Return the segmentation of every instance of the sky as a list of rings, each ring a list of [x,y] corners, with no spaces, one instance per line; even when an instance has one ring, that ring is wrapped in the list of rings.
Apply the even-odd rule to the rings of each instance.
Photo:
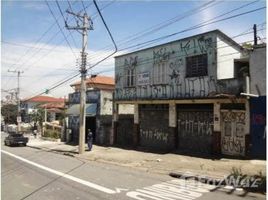
[[[17,1],[9,0],[1,2],[1,99],[5,98],[8,94],[7,92],[17,87],[16,73],[7,72],[10,70],[23,71],[20,78],[21,98],[27,98],[41,93],[62,81],[79,73],[79,60],[82,43],[82,37],[80,33],[74,30],[67,30],[64,26],[64,20],[71,26],[76,26],[76,21],[73,16],[66,13],[67,9],[76,13],[86,11],[93,21],[93,29],[88,32],[88,68],[114,51],[114,46],[92,1],[79,0],[67,1],[58,1],[59,8],[56,1]],[[253,41],[252,26],[257,23],[258,35],[264,42],[266,38],[266,8],[225,20],[213,23],[211,22],[261,8],[266,7],[266,1],[262,0],[256,1],[232,1],[228,0],[222,1],[196,1],[192,0],[186,1],[155,1],[151,0],[129,1],[113,0],[109,1],[97,1],[98,5],[118,47],[119,51],[115,55],[123,54],[140,49],[175,40],[216,29],[221,30],[231,38],[242,33],[250,33],[233,39],[239,43]],[[88,71],[88,74],[96,74],[110,76],[114,76],[114,58],[111,57]],[[54,97],[67,97],[69,93],[74,91],[69,85],[81,78],[77,77],[48,92]],[[187,31],[146,46],[141,44],[147,41],[184,30],[203,23],[205,26]],[[51,8],[53,15],[49,9]]]

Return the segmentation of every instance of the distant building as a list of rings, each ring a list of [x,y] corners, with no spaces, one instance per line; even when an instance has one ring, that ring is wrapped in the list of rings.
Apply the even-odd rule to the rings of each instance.
[[[42,108],[43,108],[47,114],[46,113],[47,119],[45,119],[49,122],[55,121],[56,120],[60,120],[60,117],[63,116],[64,116],[64,112],[66,107],[66,102],[58,102],[60,103],[56,102],[57,103],[52,102],[54,103],[49,103],[43,104],[37,107]]]
[[[125,139],[125,143],[149,149],[168,151],[176,149],[181,152],[200,153],[221,153],[226,155],[245,156],[249,149],[248,139],[250,132],[250,110],[248,98],[240,94],[248,91],[246,81],[248,76],[249,60],[248,51],[244,49],[238,44],[219,30],[215,30],[164,44],[115,57],[115,75],[116,83],[115,87],[114,132],[115,144],[127,137],[124,135],[128,133],[128,140]],[[134,115],[128,119],[120,119],[119,105],[132,104],[134,108]],[[124,132],[120,128],[124,125]]]
[[[88,129],[91,129],[93,133],[94,143],[103,144],[110,144],[110,134],[112,130],[112,108],[113,104],[112,102],[113,98],[114,86],[114,80],[112,77],[102,76],[95,76],[97,77],[88,78],[86,81],[86,89],[87,87],[86,96],[86,124],[85,137],[87,134]],[[78,144],[79,138],[79,125],[80,103],[80,81],[70,85],[72,86],[76,92],[69,94],[69,103],[67,111],[68,119],[68,129],[72,129],[72,141]]]
[[[35,113],[38,108],[40,108],[41,105],[53,103],[54,104],[64,104],[65,100],[64,98],[57,98],[49,96],[43,96],[39,95],[41,96],[37,96],[30,98],[28,98],[21,100],[21,105],[22,119],[24,122],[28,122],[32,120],[29,117],[30,115]]]

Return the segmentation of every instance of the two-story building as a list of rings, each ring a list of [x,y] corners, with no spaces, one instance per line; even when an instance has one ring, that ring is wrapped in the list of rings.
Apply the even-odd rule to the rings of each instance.
[[[91,129],[93,133],[94,143],[101,144],[110,144],[110,137],[112,129],[112,103],[114,88],[114,80],[112,77],[102,76],[94,76],[86,80],[86,123],[85,136],[87,136],[87,130]],[[71,84],[75,92],[69,94],[69,103],[68,108],[66,113],[68,116],[68,129],[72,129],[72,142],[78,143],[79,139],[79,125],[80,103],[80,89],[81,81]]]
[[[218,30],[215,30],[171,42],[115,57],[115,101],[113,122],[114,126],[113,137],[117,139],[123,136],[119,128],[122,122],[118,113],[118,107],[122,104],[134,104],[134,114],[131,126],[126,127],[131,140],[132,145],[144,147],[150,149],[167,151],[176,149],[183,152],[193,152],[216,153],[244,156],[247,152],[250,127],[249,119],[249,103],[247,97],[240,94],[249,91],[246,82],[248,74],[243,72],[248,71],[249,63],[248,52],[228,36]]]

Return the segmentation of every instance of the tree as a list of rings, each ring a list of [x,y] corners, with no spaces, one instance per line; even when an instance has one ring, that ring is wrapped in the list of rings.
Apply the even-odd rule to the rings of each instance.
[[[18,110],[17,105],[9,104],[5,105],[3,105],[1,109],[1,114],[4,118],[5,123],[10,124],[17,124],[17,114]]]
[[[253,45],[250,43],[245,42],[245,43],[242,44],[242,47],[249,50],[253,49]]]

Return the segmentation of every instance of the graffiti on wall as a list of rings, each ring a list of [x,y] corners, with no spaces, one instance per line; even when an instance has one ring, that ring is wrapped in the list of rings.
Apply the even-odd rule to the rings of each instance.
[[[124,67],[131,68],[135,68],[137,66],[138,62],[138,56],[134,56],[136,57],[130,57],[127,59],[125,59],[124,65],[126,66]]]
[[[140,129],[140,133],[141,137],[146,139],[147,140],[154,140],[166,143],[167,145],[168,141],[168,133],[167,133],[163,131],[158,129],[150,130],[146,130]]]
[[[211,136],[213,131],[213,118],[212,112],[200,112],[196,111],[194,112],[188,111],[178,112],[178,125],[179,133],[180,131],[182,137],[191,135],[192,136],[197,136],[195,137],[202,136]]]
[[[156,64],[162,63],[160,62],[165,62],[169,60],[170,60],[172,54],[175,54],[175,51],[174,50],[168,51],[167,50],[167,49],[163,47],[164,48],[157,49],[159,50],[154,50],[153,53],[153,62],[154,66]]]
[[[86,102],[89,103],[87,102],[94,103],[98,103],[100,99],[100,95],[99,91],[87,91],[86,94]],[[72,104],[76,104],[80,103],[80,92],[75,92],[70,94],[69,95],[69,103]]]
[[[179,148],[184,150],[188,150],[200,152],[210,152],[211,148],[211,141],[213,130],[213,112],[211,111],[193,111],[187,110],[183,111],[179,110],[177,114],[178,118],[178,134]]]
[[[227,111],[223,111],[221,112],[222,124],[222,143],[221,147],[222,149],[222,153],[229,155],[244,155],[245,151],[245,119],[246,115],[244,111],[238,112]]]
[[[138,85],[134,88],[129,89],[122,87],[118,83],[115,95],[115,99],[129,99],[133,98],[142,99],[146,99],[157,98],[161,99],[172,98],[178,98],[209,97],[221,93],[237,95],[244,91],[244,81],[236,79],[222,80],[217,80],[215,70],[216,54],[212,53],[215,46],[212,37],[201,36],[192,39],[180,41],[178,43],[177,48],[173,47],[172,48],[164,47],[158,48],[152,51],[153,62],[145,65],[141,65],[142,71],[147,71],[152,80],[151,80],[142,86]],[[187,56],[205,54],[205,52],[208,56],[208,67],[212,69],[208,69],[209,74],[208,76],[190,77],[186,77],[186,67],[185,57]],[[166,70],[165,68],[166,73],[165,84],[154,84],[153,69],[157,64],[165,62]],[[138,56],[125,59],[125,66],[127,69],[133,67],[137,70],[139,69]],[[116,82],[122,78],[119,70],[116,74]]]
[[[69,116],[68,119],[68,124],[69,128],[75,128],[75,129],[79,128],[79,116]]]

